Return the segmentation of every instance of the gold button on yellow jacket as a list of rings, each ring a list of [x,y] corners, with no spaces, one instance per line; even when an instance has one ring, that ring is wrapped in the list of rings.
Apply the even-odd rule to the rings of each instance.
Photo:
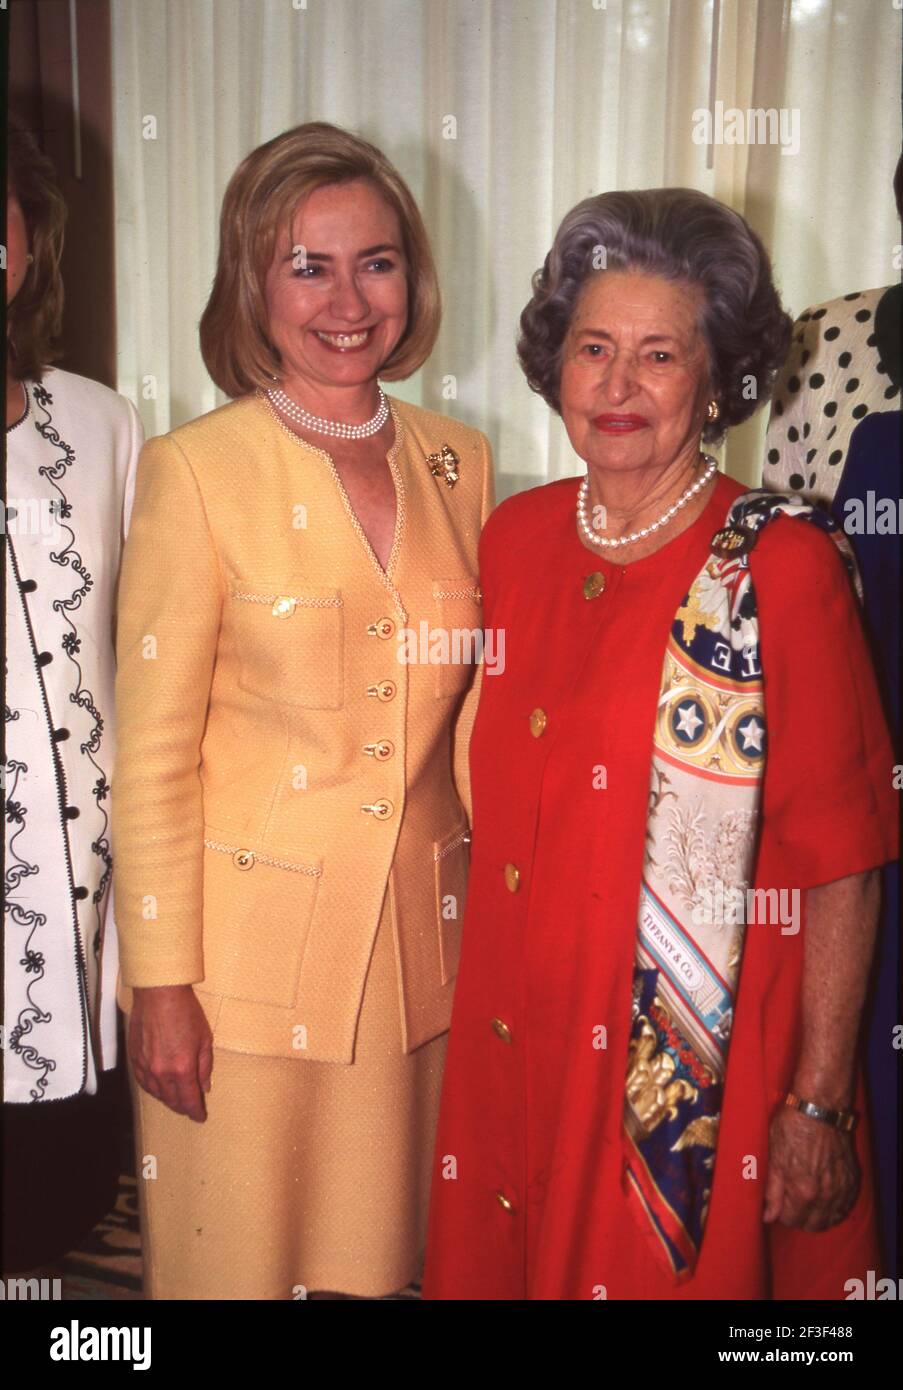
[[[385,573],[368,545],[328,455],[290,436],[260,397],[247,397],[148,443],[141,455],[118,600],[118,742],[111,813],[122,1005],[130,1009],[130,987],[190,983],[196,987],[218,1047],[246,1053],[350,1063],[367,968],[386,892],[392,909],[405,1052],[448,1028],[466,890],[469,802],[466,753],[479,685],[472,662],[482,618],[477,562],[478,535],[493,502],[489,443],[473,428],[392,399],[396,438],[390,457],[398,504],[394,545]]]

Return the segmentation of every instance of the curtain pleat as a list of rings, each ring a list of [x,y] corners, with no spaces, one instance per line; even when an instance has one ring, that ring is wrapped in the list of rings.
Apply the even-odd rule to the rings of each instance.
[[[391,388],[401,397],[459,417],[489,433],[496,452],[500,496],[580,470],[559,420],[526,388],[515,353],[518,318],[561,216],[579,199],[607,189],[689,185],[711,193],[746,215],[772,252],[778,281],[789,311],[850,291],[891,282],[893,249],[901,239],[890,184],[900,144],[901,11],[887,0],[719,0],[604,0],[306,0],[113,0],[118,385],[138,402],[149,435],[161,433],[222,403],[199,358],[197,328],[215,268],[219,206],[226,183],[241,158],[258,143],[303,120],[325,119],[355,130],[379,145],[401,170],[423,210],[440,270],[445,314],[435,353],[418,375]],[[693,136],[698,111],[709,106],[712,72],[716,99],[729,107],[784,110],[788,133],[798,120],[799,149],[788,154],[777,144],[698,144]],[[749,483],[760,479],[763,418],[733,432],[726,449],[727,470]]]

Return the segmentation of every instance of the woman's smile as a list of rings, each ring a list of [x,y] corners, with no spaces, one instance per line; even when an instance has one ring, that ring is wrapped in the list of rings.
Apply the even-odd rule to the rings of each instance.
[[[321,392],[354,387],[359,410],[376,409],[375,379],[380,366],[388,360],[406,330],[408,318],[407,263],[403,248],[405,242],[396,212],[366,178],[322,186],[298,200],[290,230],[285,227],[273,252],[266,282],[268,334],[281,358],[280,375],[288,390],[333,415],[339,402],[329,406]],[[304,248],[304,264],[298,265],[298,248]]]
[[[371,327],[351,333],[345,332],[332,333],[322,330],[313,330],[315,337],[330,351],[344,353],[361,351],[370,345],[374,331]]]

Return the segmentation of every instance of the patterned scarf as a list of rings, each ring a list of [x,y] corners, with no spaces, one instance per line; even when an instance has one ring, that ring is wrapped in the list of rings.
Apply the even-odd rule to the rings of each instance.
[[[734,500],[723,528],[712,538],[710,555],[678,609],[666,648],[656,715],[644,869],[640,897],[624,1116],[624,1187],[635,1214],[660,1261],[678,1283],[693,1275],[703,1237],[713,1180],[725,1075],[749,900],[759,906],[751,891],[766,752],[766,730],[757,607],[748,558],[762,527],[780,513],[808,521],[832,535],[856,583],[852,550],[835,520],[797,496],[751,490]]]

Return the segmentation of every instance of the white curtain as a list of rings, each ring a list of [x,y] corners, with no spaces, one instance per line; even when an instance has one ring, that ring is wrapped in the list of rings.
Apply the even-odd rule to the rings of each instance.
[[[199,358],[197,327],[215,267],[219,205],[228,178],[244,153],[283,129],[314,118],[352,128],[380,146],[399,168],[421,206],[437,256],[445,307],[441,336],[429,363],[413,378],[391,388],[399,396],[458,417],[487,431],[495,450],[500,496],[581,470],[559,421],[526,387],[514,353],[518,317],[561,216],[583,196],[610,189],[689,185],[717,196],[747,216],[770,249],[785,304],[794,315],[815,301],[892,282],[899,231],[890,183],[900,144],[900,0],[112,0],[119,389],[137,401],[149,435],[161,433],[222,403]],[[786,144],[695,143],[696,111],[762,108],[784,112]],[[764,419],[758,418],[729,437],[725,466],[742,481],[759,481]],[[800,148],[789,153],[796,119]]]

